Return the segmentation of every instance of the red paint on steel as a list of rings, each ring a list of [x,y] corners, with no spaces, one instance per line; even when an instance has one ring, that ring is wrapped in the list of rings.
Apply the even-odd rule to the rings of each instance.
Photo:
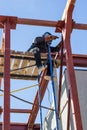
[[[10,112],[13,113],[27,113],[27,114],[32,112],[31,109],[10,109]],[[0,114],[3,112],[3,108],[0,108]]]
[[[27,124],[25,123],[11,123],[10,126],[10,130],[29,130],[27,128]],[[33,128],[31,129],[34,130],[40,130],[40,124],[34,124]],[[2,123],[0,123],[0,130],[2,130]]]
[[[32,107],[32,113],[30,115],[28,122],[28,127],[34,128],[33,127],[34,123],[38,112],[39,111],[39,107],[38,96],[38,92],[37,92],[35,97],[33,106]],[[40,82],[41,98],[42,101],[43,98],[45,93],[48,83],[49,82],[44,79],[44,76],[46,72],[45,70],[44,72]]]
[[[4,104],[3,119],[3,130],[10,130],[10,28],[9,19],[4,23],[5,35],[5,46],[4,61]]]
[[[17,19],[17,17],[10,16],[6,16],[0,15],[0,28],[4,28],[4,23],[9,19],[10,24],[10,28],[13,29],[17,28],[16,27]]]
[[[66,22],[65,27],[62,32],[63,32],[63,36],[65,51],[66,62],[67,68],[68,78],[70,91],[71,91],[73,103],[74,105],[74,109],[76,122],[76,126],[77,130],[83,130],[82,125],[82,123],[80,109],[78,95],[76,80],[75,76],[74,67],[73,61],[71,48],[70,43],[70,37],[72,29],[72,16],[73,6],[71,6],[68,11],[66,17],[65,22],[65,24]]]
[[[84,54],[80,55],[82,54],[72,54],[73,62],[74,66],[81,67],[87,67],[87,55],[82,55]],[[66,59],[64,54],[63,59],[63,65],[67,66],[66,65]]]

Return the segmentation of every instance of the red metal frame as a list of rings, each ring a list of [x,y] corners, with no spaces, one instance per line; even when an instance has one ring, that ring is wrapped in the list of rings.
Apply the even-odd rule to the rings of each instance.
[[[8,18],[4,25],[5,33],[5,46],[4,61],[4,103],[3,118],[3,130],[8,130],[6,129],[10,130],[10,27],[9,20]]]
[[[28,127],[34,130],[39,130],[41,126],[37,125],[36,124],[36,128],[34,124],[39,109],[38,96],[38,92],[37,92],[35,97],[33,107],[32,105],[32,110],[30,110],[30,115],[28,120],[28,124],[10,124],[10,112],[12,112],[12,110],[10,110],[10,29],[16,29],[16,24],[23,24],[30,25],[43,26],[52,27],[56,28],[55,32],[61,32],[63,35],[63,41],[64,45],[65,53],[63,56],[63,64],[60,66],[65,65],[67,66],[69,85],[70,93],[72,96],[74,108],[75,115],[76,125],[77,130],[83,130],[82,126],[82,122],[80,112],[79,102],[77,88],[74,70],[74,66],[78,66],[85,67],[87,66],[87,55],[78,55],[72,54],[72,52],[70,44],[70,36],[72,29],[80,29],[87,30],[87,24],[85,24],[75,23],[72,19],[72,15],[74,7],[76,0],[67,0],[67,2],[63,15],[62,20],[58,21],[39,20],[31,19],[26,19],[8,16],[0,16],[0,28],[4,28],[5,30],[5,46],[4,65],[4,106],[3,110],[4,114],[3,119],[4,117],[3,123],[3,127],[1,123],[0,126],[0,130],[2,129],[5,130],[10,130],[10,128],[20,130],[26,130],[27,128]],[[43,77],[45,75],[45,71],[42,77],[40,83],[41,91],[41,100],[43,99],[46,89],[48,83]],[[29,112],[26,110],[14,110],[13,108],[13,112],[25,112],[23,111]],[[60,76],[62,72],[63,71],[60,71]],[[59,89],[59,93],[61,94],[61,92]],[[69,128],[69,124],[68,124],[67,128]],[[59,101],[60,103],[60,98]],[[69,119],[69,117],[67,118]],[[69,122],[69,120],[67,121]]]
[[[87,67],[87,55],[76,54],[72,54],[73,62],[74,66],[81,67]],[[64,54],[63,59],[63,65],[66,65],[66,59]]]
[[[77,87],[76,80],[75,76],[74,67],[73,61],[71,48],[70,43],[70,36],[72,29],[72,15],[73,9],[74,7],[72,3],[70,7],[69,5],[69,8],[67,12],[67,14],[65,18],[65,28],[63,30],[63,35],[64,47],[65,51],[66,61],[68,76],[69,87],[72,95],[73,102],[75,115],[76,125],[77,130],[81,130],[83,129],[82,127],[82,123],[80,110],[79,101]],[[78,112],[77,110],[78,107]]]
[[[29,130],[27,128],[27,124],[25,123],[11,123],[10,126],[10,130]],[[40,125],[39,124],[35,124],[32,129],[33,130],[40,130]],[[2,130],[2,125],[4,124],[0,123],[0,130]]]
[[[39,108],[38,96],[38,92],[37,91],[34,102],[32,109],[32,112],[29,117],[28,123],[28,127],[31,128],[33,127],[35,121]],[[42,100],[44,95],[47,87],[48,81],[44,80],[44,76],[46,72],[46,69],[45,72],[44,72],[42,77],[41,80],[40,84],[41,98],[41,102]],[[37,106],[36,107],[36,105],[37,105]],[[33,113],[33,114],[32,115],[32,113]]]

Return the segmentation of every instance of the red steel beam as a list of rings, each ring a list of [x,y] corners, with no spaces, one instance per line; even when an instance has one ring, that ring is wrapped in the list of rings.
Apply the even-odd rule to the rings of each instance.
[[[27,124],[25,123],[11,123],[10,126],[10,130],[29,130],[27,128]],[[31,129],[34,130],[40,130],[40,125],[38,124],[34,124],[33,128]],[[0,130],[2,130],[2,123],[0,123]],[[8,130],[8,129],[7,128],[7,130]]]
[[[16,27],[17,19],[17,17],[10,16],[6,16],[0,15],[0,28],[4,28],[4,23],[9,19],[10,24],[10,28],[13,29],[17,28]]]
[[[56,32],[61,32],[62,28],[63,26],[64,28],[64,23],[65,25],[64,20],[53,21],[45,20],[29,19],[19,18],[17,18],[17,23],[15,24],[20,24],[29,25],[42,26],[52,27],[56,27]],[[87,30],[87,24],[75,23],[73,20],[72,22],[72,28],[74,29],[78,29]],[[72,4],[70,4],[70,6],[74,4],[75,4],[75,0],[74,0]],[[63,17],[65,18],[65,14],[66,14],[65,12]],[[66,8],[67,8],[67,7],[66,6]],[[68,6],[68,8],[69,8],[69,7]],[[60,31],[60,29],[61,29],[61,30]]]
[[[73,61],[71,48],[70,43],[70,36],[72,29],[72,14],[74,6],[72,4],[69,8],[69,9],[66,16],[65,21],[66,25],[65,23],[65,29],[64,27],[62,31],[63,35],[64,44],[65,52],[66,61],[67,69],[68,79],[70,91],[71,91],[72,97],[74,108],[75,116],[76,126],[77,130],[83,130],[82,125],[81,115],[80,110],[79,101],[77,87],[76,80],[75,76],[74,67]]]
[[[74,66],[79,67],[87,67],[87,55],[76,54],[72,54],[73,62]],[[66,61],[67,62],[64,54],[63,59],[63,65],[67,66],[66,65]],[[59,58],[61,58],[60,56]]]
[[[9,19],[4,23],[5,35],[5,45],[4,60],[4,103],[3,118],[3,130],[10,130],[10,26]]]
[[[61,32],[63,27],[64,27],[65,22],[64,21],[64,20],[55,21],[43,20],[33,19],[21,18],[10,16],[6,16],[0,15],[0,28],[4,28],[4,22],[7,21],[5,20],[9,18],[11,25],[11,29],[15,29],[16,28],[16,24],[32,25],[39,26],[56,27],[56,32]],[[72,28],[74,29],[78,29],[87,30],[87,24],[75,23],[74,21],[72,24]],[[75,4],[75,0],[67,0],[70,2],[66,2],[69,4],[67,4],[63,14],[62,19],[65,19],[65,17],[70,6]]]
[[[67,0],[66,6],[63,13],[62,18],[62,20],[65,20],[67,13],[70,7],[71,9],[71,6],[74,6],[76,1],[77,0]]]
[[[25,18],[21,18],[10,16],[6,16],[0,15],[0,28],[4,28],[4,25],[3,24],[6,20],[7,19],[9,18],[11,25],[11,29],[15,29],[16,28],[16,24],[20,24],[29,25],[42,26],[52,27],[56,27],[57,26],[62,27],[62,26],[64,22],[62,21],[54,21],[44,20],[30,19]]]
[[[10,112],[13,113],[31,113],[32,111],[33,110],[25,109],[10,109]],[[4,111],[2,110],[4,109],[0,108],[0,114]]]
[[[87,30],[87,24],[85,24],[77,23],[73,22],[73,27],[74,29]]]
[[[79,67],[87,67],[87,55],[83,54],[72,54],[73,62],[74,66]],[[60,60],[63,58],[62,65],[65,66],[66,66],[66,62],[67,62],[65,54],[64,53],[62,58],[61,54],[60,53],[57,57],[57,59],[61,59]],[[52,54],[52,58],[56,57],[55,56],[55,54]]]
[[[34,123],[39,110],[39,104],[38,97],[38,93],[37,91],[34,101],[34,105],[32,107],[32,112],[29,117],[28,123],[28,127],[33,128]],[[46,70],[45,70],[42,76],[40,83],[41,99],[41,102],[43,98],[48,84],[48,80],[47,82],[44,78],[45,73],[46,75]]]
[[[43,26],[52,27],[56,27],[56,25],[62,26],[61,25],[65,22],[61,21],[55,21],[43,20],[31,19],[17,18],[17,24],[21,24],[30,25]]]
[[[10,109],[10,112],[13,113],[31,113],[32,111],[33,110],[25,109]]]

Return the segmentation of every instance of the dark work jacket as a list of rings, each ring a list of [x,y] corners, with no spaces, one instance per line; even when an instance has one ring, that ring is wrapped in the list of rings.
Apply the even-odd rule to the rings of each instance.
[[[32,43],[32,44],[28,50],[27,49],[28,52],[32,49],[36,47],[38,47],[40,51],[40,53],[47,53],[48,51],[48,46],[47,41],[46,43],[44,37],[36,37],[34,41],[34,43]],[[55,47],[51,47],[50,45],[51,52],[58,52],[59,48],[58,45]],[[51,42],[50,43],[51,45]]]

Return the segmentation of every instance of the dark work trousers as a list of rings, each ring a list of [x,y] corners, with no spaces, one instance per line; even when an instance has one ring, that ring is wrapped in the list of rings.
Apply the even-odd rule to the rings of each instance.
[[[39,69],[42,65],[41,58],[41,54],[39,48],[37,47],[34,48],[30,50],[32,51],[29,51],[34,53],[34,55],[36,63],[36,65]],[[47,60],[45,62],[44,64],[43,62],[44,66],[47,65],[47,71],[46,75],[49,76],[51,76],[50,69],[50,62],[47,56]],[[52,73],[53,71],[53,59],[52,61]]]
[[[36,63],[37,67],[40,68],[42,66],[41,57],[40,51],[38,47],[37,47],[33,49],[33,51]]]

